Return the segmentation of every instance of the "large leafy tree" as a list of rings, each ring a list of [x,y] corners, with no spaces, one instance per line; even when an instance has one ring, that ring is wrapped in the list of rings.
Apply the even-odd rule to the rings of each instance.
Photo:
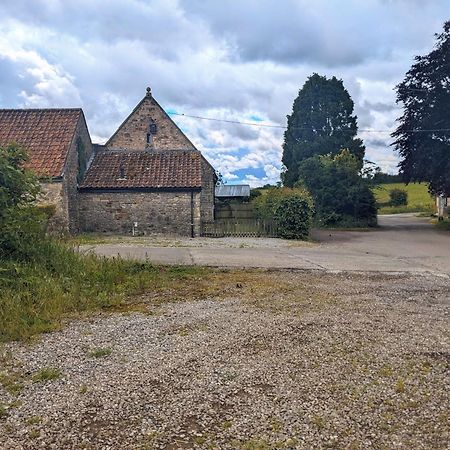
[[[403,103],[404,107],[403,115],[397,120],[401,123],[392,135],[395,139],[394,145],[402,158],[399,164],[400,172],[405,182],[428,182],[431,193],[450,195],[450,20],[444,24],[444,31],[436,36],[436,43],[434,48],[427,56],[415,56],[415,62],[407,73],[404,81],[397,86],[397,102]]]
[[[283,183],[287,186],[292,186],[299,179],[299,163],[304,160],[313,156],[329,154],[336,155],[344,148],[348,149],[357,159],[360,167],[362,167],[365,150],[362,140],[356,138],[357,130],[357,119],[353,114],[354,104],[342,81],[334,77],[329,79],[315,73],[307,79],[294,102],[292,114],[288,118],[288,126],[284,135],[283,154],[282,160],[286,169],[283,175]]]

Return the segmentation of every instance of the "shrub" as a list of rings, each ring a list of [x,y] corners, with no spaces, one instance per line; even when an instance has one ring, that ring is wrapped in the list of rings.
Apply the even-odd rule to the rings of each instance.
[[[39,208],[31,206],[24,206],[20,207],[12,207],[8,209],[1,223],[0,232],[0,250],[4,257],[10,257],[19,260],[26,260],[31,258],[39,250],[35,243],[45,239],[45,234],[46,216]]]
[[[321,216],[321,223],[326,226],[330,226],[330,227],[339,225],[343,220],[343,216],[342,215],[332,211],[333,212],[325,213]]]
[[[14,144],[4,147],[0,147],[0,253],[5,256],[13,256],[21,258],[29,252],[33,244],[43,238],[45,221],[45,211],[39,210],[35,205],[35,201],[40,191],[39,181],[32,173],[24,169],[27,158],[25,150]]]
[[[252,204],[257,218],[273,219],[276,207],[278,206],[279,202],[286,198],[297,196],[307,199],[308,203],[313,207],[313,201],[308,191],[302,188],[288,188],[272,187],[262,191],[260,196],[257,197],[252,200]]]
[[[307,239],[311,228],[312,214],[313,210],[308,199],[299,195],[283,198],[278,202],[274,212],[274,219],[276,220],[278,227],[278,235],[283,238],[290,239]]]
[[[371,227],[377,225],[377,207],[375,197],[372,191],[368,185],[364,183],[360,183],[349,190],[349,197],[353,207],[353,224],[357,226],[367,226]]]
[[[359,161],[351,154],[346,149],[335,156],[327,155],[314,157],[304,160],[300,165],[300,173],[301,177],[299,184],[305,186],[311,194],[314,200],[318,224],[326,226],[375,226],[377,222],[376,216],[377,212],[375,198],[370,188],[369,180],[362,177],[359,168]]]
[[[278,233],[280,237],[296,239],[306,239],[309,233],[314,207],[314,203],[308,191],[301,188],[282,188],[274,187],[265,190],[262,195],[253,199],[252,202],[256,216],[259,218],[276,221],[278,226]]]
[[[27,155],[24,149],[15,144],[11,144],[5,147],[0,147],[0,220],[4,218],[9,208],[29,205],[33,203],[40,191],[39,181],[32,173],[24,169],[24,165],[27,160]]]
[[[389,195],[390,199],[389,204],[391,206],[400,206],[407,205],[408,201],[408,196],[407,191],[406,191],[402,189],[393,189],[389,191]]]
[[[258,189],[251,189],[250,194],[250,201],[256,198],[261,196],[262,194],[260,190]]]

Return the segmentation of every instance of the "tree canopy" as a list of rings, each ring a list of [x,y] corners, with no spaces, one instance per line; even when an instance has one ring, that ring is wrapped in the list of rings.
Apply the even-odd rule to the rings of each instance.
[[[356,157],[360,168],[362,167],[365,148],[362,141],[356,137],[357,131],[357,119],[353,114],[354,104],[342,81],[334,77],[329,79],[315,73],[307,79],[294,102],[292,114],[288,118],[288,126],[284,135],[283,154],[282,160],[286,170],[283,175],[283,183],[287,186],[293,186],[299,177],[299,163],[304,160],[313,156],[326,154],[335,155],[345,148]]]
[[[397,86],[397,103],[403,103],[403,115],[397,120],[401,123],[392,135],[395,139],[394,146],[402,158],[399,164],[400,172],[405,182],[428,182],[430,191],[435,194],[443,194],[450,195],[450,20],[444,24],[444,31],[440,34],[436,34],[436,43],[434,48],[428,55],[415,57],[415,62],[407,73],[404,80]]]
[[[377,212],[374,196],[370,188],[370,179],[361,177],[358,158],[345,149],[335,156],[328,155],[316,156],[307,159],[300,163],[301,182],[311,194],[314,200],[319,223],[326,226],[331,225],[358,226],[375,226],[377,222],[376,216]]]

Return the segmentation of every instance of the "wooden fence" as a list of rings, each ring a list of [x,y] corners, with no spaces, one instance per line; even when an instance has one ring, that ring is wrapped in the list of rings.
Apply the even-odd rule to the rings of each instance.
[[[253,219],[218,219],[213,222],[206,222],[202,223],[201,235],[207,237],[277,237],[277,233],[278,229],[276,223],[273,221],[251,218]]]
[[[215,209],[215,220],[228,219],[253,219],[255,216],[252,203],[229,203],[227,204],[216,204]]]

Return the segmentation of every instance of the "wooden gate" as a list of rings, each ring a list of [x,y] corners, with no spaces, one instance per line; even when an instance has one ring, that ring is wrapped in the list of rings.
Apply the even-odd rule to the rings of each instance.
[[[218,219],[213,222],[203,222],[201,229],[201,236],[208,237],[277,237],[277,224],[273,221],[251,218],[253,219]]]

